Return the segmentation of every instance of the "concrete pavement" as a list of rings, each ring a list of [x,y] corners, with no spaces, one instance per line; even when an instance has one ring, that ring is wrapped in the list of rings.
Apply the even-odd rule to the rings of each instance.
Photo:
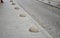
[[[53,35],[51,36],[55,38],[60,38],[60,9],[55,8],[40,2],[37,0],[16,0],[20,6],[24,8],[25,10],[26,11],[39,23],[42,27],[46,29],[46,31],[49,31],[47,32],[51,34],[49,35]]]
[[[52,38],[47,31],[40,26],[27,12],[14,1],[15,5],[11,5],[13,4],[9,1],[11,0],[4,0],[4,3],[2,4],[0,4],[0,38]],[[29,32],[29,29],[32,25],[33,27],[33,25],[37,27],[38,27],[39,31],[40,32],[35,33],[31,32]],[[25,15],[25,17],[21,17],[20,14]],[[18,9],[14,7],[16,7],[20,8]]]

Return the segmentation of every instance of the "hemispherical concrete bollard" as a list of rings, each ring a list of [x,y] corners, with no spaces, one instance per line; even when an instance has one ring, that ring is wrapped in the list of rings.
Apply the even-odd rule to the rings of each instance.
[[[10,2],[13,2],[13,0],[10,0]]]
[[[15,7],[16,11],[17,10],[21,9],[19,7]]]
[[[14,3],[12,3],[12,5],[17,5]]]
[[[29,28],[29,31],[32,32],[39,32],[39,29],[35,26],[33,26]]]
[[[26,17],[26,14],[22,13],[24,14],[20,14],[20,17]]]

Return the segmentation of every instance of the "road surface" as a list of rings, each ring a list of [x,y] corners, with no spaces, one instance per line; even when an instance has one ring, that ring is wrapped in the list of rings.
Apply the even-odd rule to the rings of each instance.
[[[4,3],[2,4],[0,4],[0,38],[52,38],[52,36],[38,24],[27,12],[14,1],[13,0],[14,3],[13,4],[9,1],[11,0],[4,0]],[[30,32],[29,30],[32,26],[36,26],[37,27],[39,32]],[[20,9],[15,8],[18,7]]]
[[[47,30],[50,34],[51,35],[55,38],[60,38],[60,9],[55,8],[48,5],[42,3],[37,0],[16,0],[19,5],[24,9],[26,9],[24,10],[28,12],[28,15],[29,13],[32,17],[33,18],[42,26],[42,27],[46,29],[46,32]]]

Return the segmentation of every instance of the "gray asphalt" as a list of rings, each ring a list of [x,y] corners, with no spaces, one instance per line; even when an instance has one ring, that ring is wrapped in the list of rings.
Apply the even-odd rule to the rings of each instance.
[[[52,34],[53,38],[60,38],[60,32],[59,34],[60,30],[60,9],[55,8],[40,2],[37,0],[16,0],[19,5],[26,11],[29,12],[27,13],[31,15],[32,18],[33,16],[33,20],[34,19],[45,29],[46,29],[47,32],[48,30],[48,34],[49,32],[51,36]]]

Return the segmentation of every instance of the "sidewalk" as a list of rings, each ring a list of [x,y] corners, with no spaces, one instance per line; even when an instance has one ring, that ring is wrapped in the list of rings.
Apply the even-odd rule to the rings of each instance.
[[[26,13],[28,12],[26,12],[15,2],[16,5],[12,5],[12,4],[9,0],[5,0],[4,4],[0,4],[0,38],[53,38],[39,25],[36,21],[35,22],[29,14]],[[37,26],[39,28],[39,32],[35,33],[31,32],[29,32],[29,28],[34,25]],[[21,17],[20,14],[21,14],[25,15]],[[20,7],[18,9],[14,8],[16,7]]]

